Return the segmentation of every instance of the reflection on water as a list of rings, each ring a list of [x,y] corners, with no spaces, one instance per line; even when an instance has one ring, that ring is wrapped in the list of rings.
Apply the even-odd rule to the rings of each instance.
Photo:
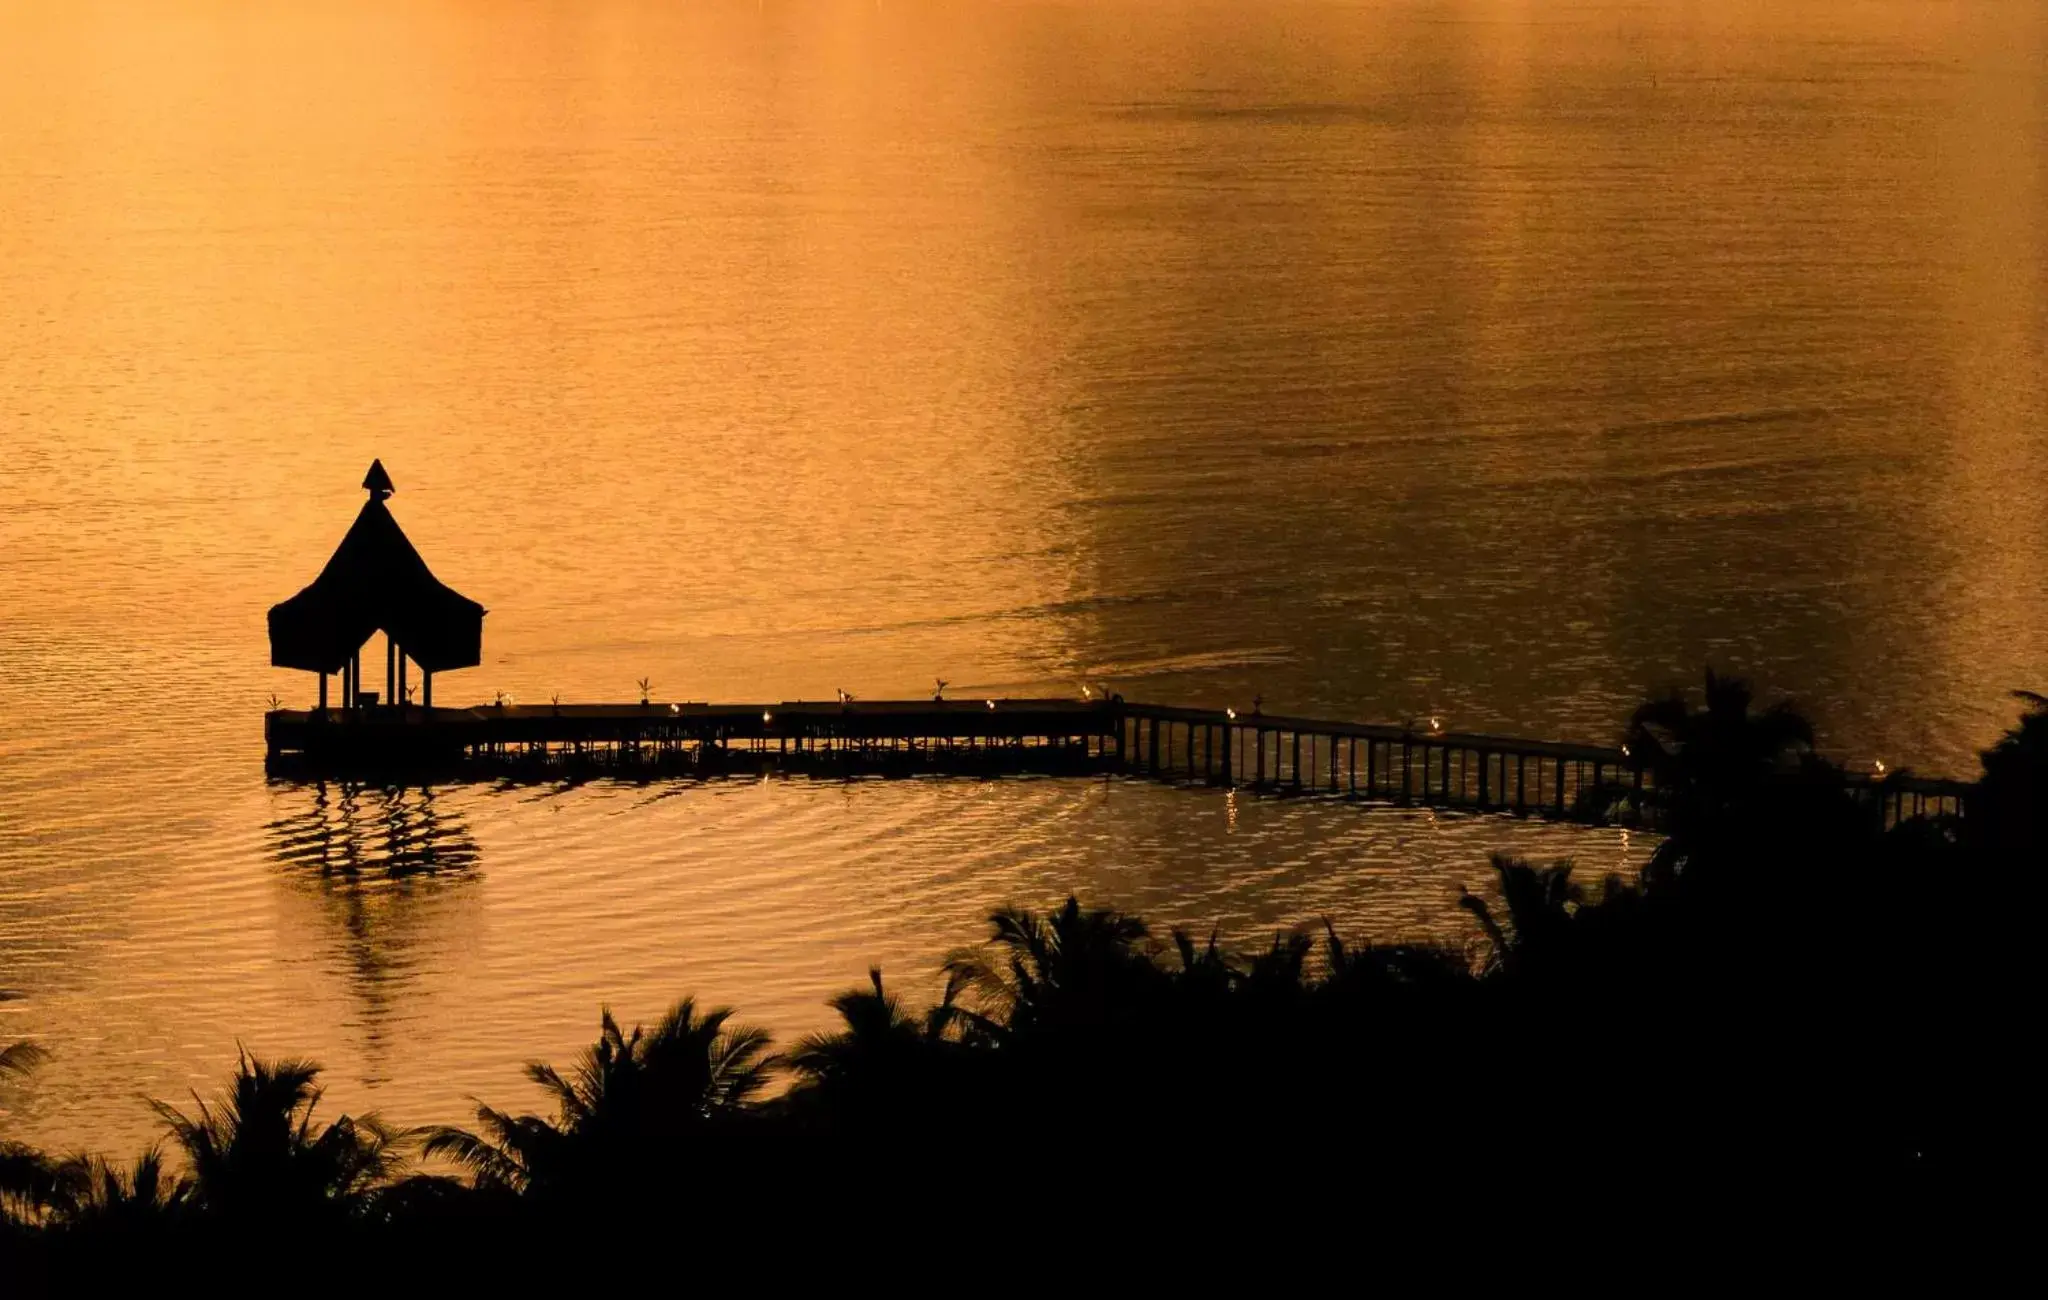
[[[1456,890],[1485,884],[1487,852],[1572,853],[1593,876],[1629,858],[1614,837],[1098,782],[737,783],[348,792],[263,783],[263,698],[309,701],[306,676],[267,669],[263,611],[308,580],[353,516],[373,456],[397,479],[393,510],[440,576],[489,605],[483,666],[436,681],[437,701],[577,699],[797,697],[1073,692],[1084,681],[1158,699],[1606,741],[1641,694],[1712,661],[1803,697],[1843,755],[1962,775],[2048,661],[2048,9],[1978,0],[1239,3],[698,0],[695,4],[117,0],[0,11],[0,989],[0,1035],[33,1033],[57,1051],[14,1118],[59,1145],[146,1137],[145,1096],[211,1085],[243,1042],[326,1061],[337,1104],[380,1106],[407,1123],[459,1118],[465,1092],[506,1097],[523,1059],[573,1052],[603,999],[642,1017],[689,990],[795,1035],[872,960],[920,976],[998,900],[1050,904],[1065,891],[1251,937],[1327,913],[1356,933],[1466,938]]]
[[[478,851],[462,817],[439,808],[432,789],[386,788],[320,781],[308,784],[278,783],[308,797],[307,807],[270,821],[267,829],[273,840],[276,859],[290,867],[313,867],[322,878],[345,876],[351,884],[361,883],[366,875],[389,882],[401,881],[420,873],[455,874],[473,867]]]
[[[366,1082],[375,1083],[388,1075],[389,1024],[395,1004],[411,991],[420,962],[435,960],[445,939],[434,924],[451,902],[445,895],[473,884],[479,852],[461,814],[447,810],[431,789],[386,788],[317,781],[306,786],[278,783],[288,803],[303,802],[267,824],[275,856],[301,891],[312,893],[331,932],[327,941],[348,973],[347,985],[359,1004]]]

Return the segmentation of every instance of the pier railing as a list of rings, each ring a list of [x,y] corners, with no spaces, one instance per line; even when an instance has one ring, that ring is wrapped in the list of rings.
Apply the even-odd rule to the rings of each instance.
[[[585,772],[648,775],[671,771],[710,774],[774,769],[828,773],[1122,773],[1161,780],[1583,821],[1615,821],[1655,827],[1659,800],[1653,774],[1622,748],[1405,727],[1108,700],[986,699],[712,704],[489,705],[465,709],[385,707],[272,712],[265,717],[269,765],[278,776],[357,775],[372,779],[436,779]],[[1965,815],[1969,784],[1896,775],[1885,779],[1849,777],[1850,785],[1887,825],[1918,815]]]
[[[1125,770],[1149,776],[1305,794],[1314,793],[1582,821],[1613,821],[1654,826],[1659,800],[1653,773],[1625,749],[1444,730],[1134,703],[1126,703],[1118,740]],[[1916,816],[1963,816],[1971,787],[1968,783],[1903,775],[1882,778],[1850,774],[1844,780],[1888,826]]]

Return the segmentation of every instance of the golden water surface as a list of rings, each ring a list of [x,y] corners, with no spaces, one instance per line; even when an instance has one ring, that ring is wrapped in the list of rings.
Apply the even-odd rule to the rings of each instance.
[[[1806,701],[1836,754],[1961,775],[2012,712],[2006,690],[2048,682],[2048,21],[2035,3],[1899,0],[1190,2],[297,0],[0,1],[0,991],[0,1039],[33,1035],[54,1059],[0,1098],[7,1133],[59,1146],[133,1147],[153,1131],[143,1100],[216,1081],[243,1042],[325,1062],[333,1109],[378,1106],[400,1123],[460,1119],[466,1094],[528,1104],[518,1063],[575,1049],[608,999],[630,1020],[690,991],[792,1035],[825,1023],[823,999],[879,960],[913,992],[993,902],[1087,896],[1244,937],[1327,914],[1356,934],[1467,937],[1452,901],[1493,850],[1576,855],[1592,875],[1640,858],[1620,836],[1097,782],[737,783],[366,791],[265,784],[259,730],[267,696],[309,701],[309,679],[267,668],[263,611],[311,578],[352,516],[372,456],[397,479],[396,513],[443,579],[489,606],[483,666],[438,680],[436,701],[630,698],[769,699],[919,693],[1074,692],[1084,680],[1146,698],[1391,720],[1440,713],[1460,728],[1605,741],[1641,694],[1712,661]]]

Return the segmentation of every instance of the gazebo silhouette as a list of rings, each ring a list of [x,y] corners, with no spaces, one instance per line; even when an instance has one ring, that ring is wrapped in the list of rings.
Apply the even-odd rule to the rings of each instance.
[[[297,594],[269,609],[268,623],[273,665],[319,673],[319,704],[323,717],[328,706],[328,675],[341,674],[341,707],[355,709],[376,700],[361,689],[361,649],[377,631],[387,635],[385,701],[402,706],[407,694],[408,660],[422,670],[422,704],[431,710],[433,674],[479,664],[484,607],[437,580],[384,504],[395,489],[380,460],[373,462],[362,485],[370,496],[318,578]]]

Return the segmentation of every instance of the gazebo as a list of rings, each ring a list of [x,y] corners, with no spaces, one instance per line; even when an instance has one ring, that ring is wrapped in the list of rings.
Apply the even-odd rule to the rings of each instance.
[[[320,575],[299,593],[269,610],[268,623],[273,665],[319,673],[319,705],[323,715],[328,705],[328,675],[341,674],[341,706],[354,709],[365,702],[361,684],[361,648],[376,632],[386,633],[386,701],[401,705],[406,699],[408,660],[422,670],[422,704],[431,709],[433,674],[479,664],[484,607],[437,581],[384,504],[395,489],[380,461],[374,461],[363,483],[370,496]]]

